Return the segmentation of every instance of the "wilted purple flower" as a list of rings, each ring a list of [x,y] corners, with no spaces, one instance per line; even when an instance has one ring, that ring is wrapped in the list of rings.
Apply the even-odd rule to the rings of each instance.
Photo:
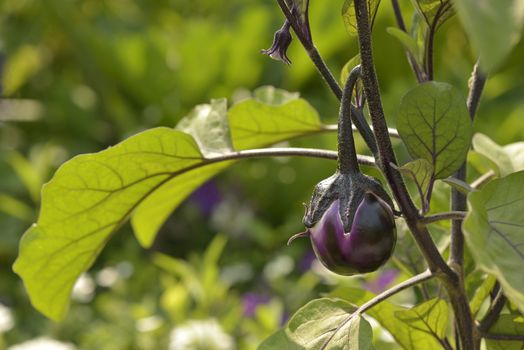
[[[292,41],[292,37],[290,31],[290,22],[286,20],[283,25],[274,35],[274,40],[272,45],[269,49],[265,50],[261,50],[261,53],[265,54],[274,59],[282,61],[287,64],[291,64],[291,62],[287,56],[287,50],[289,46]]]
[[[340,200],[336,199],[324,213],[319,221],[308,230],[315,253],[323,265],[333,272],[343,275],[350,275],[374,271],[388,260],[393,250],[396,239],[396,232],[393,214],[388,204],[370,192],[366,192],[358,207],[351,224],[351,230],[346,233],[341,217],[340,208]]]

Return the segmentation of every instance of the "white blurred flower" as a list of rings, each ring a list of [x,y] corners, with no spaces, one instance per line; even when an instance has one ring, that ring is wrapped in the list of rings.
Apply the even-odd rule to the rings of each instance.
[[[163,321],[161,317],[155,315],[149,317],[143,318],[136,321],[136,327],[137,331],[142,332],[148,332],[153,331],[159,328],[163,325]]]
[[[72,295],[72,299],[80,302],[87,303],[89,302],[94,298],[95,284],[92,277],[89,274],[85,273],[78,278],[73,288]]]
[[[73,344],[61,342],[50,338],[44,337],[40,337],[18,344],[9,347],[7,350],[74,350],[77,348]]]
[[[263,273],[266,279],[270,280],[274,280],[279,278],[284,277],[293,271],[294,265],[294,261],[290,256],[284,255],[280,255],[268,263],[264,268]]]
[[[233,338],[223,330],[218,322],[212,318],[207,320],[192,320],[181,326],[173,329],[170,336],[169,350],[234,350],[235,347]]]
[[[10,330],[14,327],[14,321],[10,308],[7,307],[2,304],[0,304],[0,333],[6,332]]]
[[[116,284],[116,283],[120,278],[120,276],[117,269],[113,267],[105,267],[97,273],[96,278],[97,284],[103,287],[111,287]]]

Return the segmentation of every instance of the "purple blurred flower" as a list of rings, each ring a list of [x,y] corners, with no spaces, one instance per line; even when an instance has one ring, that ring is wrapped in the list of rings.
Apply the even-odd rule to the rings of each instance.
[[[218,204],[222,201],[222,196],[219,190],[214,181],[208,181],[200,187],[191,195],[190,199],[197,205],[201,212],[205,215],[210,215]]]
[[[244,309],[243,313],[245,317],[250,317],[254,316],[256,310],[259,305],[268,303],[270,301],[270,297],[266,295],[257,294],[257,293],[250,292],[243,295],[243,303]]]
[[[378,294],[385,290],[394,280],[398,277],[399,273],[396,269],[389,269],[384,271],[375,279],[371,281],[364,283],[364,287],[368,290],[376,294]]]
[[[312,249],[308,249],[302,258],[299,262],[297,267],[299,271],[304,272],[310,270],[313,263],[316,259],[315,253]]]

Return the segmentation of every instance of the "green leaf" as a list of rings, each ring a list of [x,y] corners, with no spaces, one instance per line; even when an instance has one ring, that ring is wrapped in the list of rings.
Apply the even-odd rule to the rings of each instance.
[[[439,298],[434,298],[410,309],[395,312],[397,318],[408,325],[412,329],[420,331],[428,334],[435,338],[437,341],[442,339],[445,337],[448,324],[449,314],[447,305],[445,301]]]
[[[440,180],[445,183],[464,194],[468,194],[475,189],[469,185],[469,184],[461,180],[451,177],[447,178]]]
[[[280,331],[273,335],[260,346],[259,350],[270,349],[316,349],[359,350],[372,349],[372,329],[368,322],[359,315],[350,315],[356,309],[348,303],[341,300],[322,298],[310,302],[297,311],[290,320],[284,332]]]
[[[516,171],[524,170],[524,142],[518,142],[502,146],[496,143],[484,134],[476,133],[473,138],[473,146],[475,151],[480,154],[489,159],[492,163],[496,165],[496,169],[501,176],[505,176]]]
[[[360,64],[360,56],[361,55],[357,54],[346,63],[343,67],[341,71],[340,78],[341,85],[344,86],[351,71],[354,68],[359,64]]]
[[[398,40],[405,50],[409,52],[417,59],[417,63],[421,64],[421,52],[420,52],[423,48],[419,47],[417,41],[406,32],[396,27],[388,27],[386,30],[388,34],[389,34]]]
[[[422,16],[426,22],[428,26],[434,30],[438,29],[444,22],[454,14],[451,1],[449,0],[412,0],[416,8]]]
[[[233,145],[236,150],[241,150],[265,146],[300,136],[319,132],[323,128],[316,110],[306,101],[300,98],[286,101],[280,104],[276,104],[274,100],[272,104],[263,103],[258,99],[251,99],[245,100],[235,105],[229,110],[228,115]]]
[[[408,309],[395,305],[387,301],[383,301],[367,311],[366,314],[372,317],[376,320],[394,337],[398,344],[407,350],[418,350],[422,349],[429,350],[438,350],[442,349],[441,344],[432,336],[423,330],[411,327],[406,322],[399,322],[397,316],[397,312],[409,311]],[[342,298],[353,304],[360,305],[374,297],[375,295],[362,289],[343,287],[337,289],[329,295]]]
[[[514,47],[519,41],[524,20],[524,3],[519,0],[455,0],[454,5],[460,19],[473,45],[480,55],[481,65],[485,70],[490,71],[498,68]]]
[[[511,174],[515,171],[512,161],[509,155],[504,148],[497,144],[493,141],[487,136],[480,133],[476,133],[473,138],[473,142],[472,142],[474,150],[489,159],[497,165],[501,177]]]
[[[345,0],[341,12],[347,32],[351,35],[357,35],[357,28],[355,12],[354,4],[354,0]],[[369,22],[372,30],[374,22],[378,9],[381,0],[367,0],[367,5],[369,18]]]
[[[276,88],[272,86],[263,86],[254,90],[253,95],[254,99],[255,99],[262,103],[270,105],[281,105],[296,99],[300,96],[298,92],[289,92],[285,90]]]
[[[212,100],[210,104],[204,104],[196,106],[189,115],[180,120],[176,128],[193,136],[199,147],[201,152],[207,157],[221,155],[232,151],[232,148],[227,119],[227,100],[223,98],[224,99]]]
[[[524,316],[502,314],[504,315],[500,315],[496,322],[490,329],[490,333],[500,334],[515,335],[524,335]],[[524,341],[491,340],[486,339],[486,350],[522,350],[524,347]]]
[[[524,225],[524,217],[522,213],[524,209],[524,172],[522,171],[510,175],[504,178],[494,180],[486,185],[479,191],[473,192],[468,196],[469,210],[463,224],[466,240],[477,266],[484,271],[495,276],[500,283],[507,297],[514,302],[520,310],[524,310],[524,275],[521,270],[524,265],[524,236],[522,232]]]
[[[476,291],[473,297],[470,302],[470,307],[473,318],[478,313],[482,305],[485,300],[490,294],[496,282],[496,277],[489,275],[484,281],[481,285]]]
[[[471,142],[472,128],[471,121],[467,112],[465,100],[458,90],[446,83],[434,82],[426,82],[410,90],[402,99],[397,118],[397,129],[411,156],[416,159],[420,158],[428,160],[432,165],[435,171],[434,178],[439,179],[447,177],[459,169],[466,157]]]
[[[191,136],[168,128],[156,128],[136,135],[111,148],[96,154],[89,154],[78,156],[62,165],[49,183],[44,186],[40,216],[37,224],[33,225],[24,235],[21,241],[19,256],[14,265],[14,269],[23,279],[33,305],[47,316],[57,321],[64,317],[68,307],[68,299],[72,288],[79,275],[90,267],[110,237],[125,221],[137,206],[150,194],[180,173],[204,161],[196,143]]]
[[[417,159],[412,161],[411,161],[398,168],[400,172],[408,176],[413,180],[414,180],[419,188],[422,195],[422,200],[424,199],[428,192],[431,182],[433,175],[433,167],[431,163],[424,159]]]

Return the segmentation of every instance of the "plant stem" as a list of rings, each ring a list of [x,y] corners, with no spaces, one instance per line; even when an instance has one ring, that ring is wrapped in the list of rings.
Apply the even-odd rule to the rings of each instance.
[[[412,277],[405,281],[400,283],[385,291],[379,294],[359,307],[355,312],[356,314],[360,314],[370,309],[376,305],[396,294],[410,287],[411,287],[435,277],[435,276],[430,270],[426,270],[426,271]]]
[[[356,14],[362,71],[362,77],[373,127],[379,152],[378,164],[384,174],[401,209],[419,247],[432,271],[441,271],[453,279],[454,273],[447,265],[438,251],[426,228],[418,223],[418,211],[408,193],[400,173],[392,168],[389,163],[397,164],[390,139],[381,101],[373,60],[371,42],[371,35],[368,18],[367,4],[365,0],[354,0]]]
[[[502,334],[486,333],[481,336],[484,338],[494,340],[513,341],[524,341],[524,335],[516,335]]]
[[[452,211],[450,212],[445,212],[432,215],[426,216],[420,219],[420,222],[426,224],[432,223],[444,220],[456,220],[454,219],[462,220],[466,216],[467,212],[463,211]]]
[[[308,148],[262,148],[260,149],[255,149],[232,152],[221,156],[206,158],[204,162],[205,165],[224,161],[249,158],[274,157],[283,157],[294,156],[303,157],[320,158],[334,160],[338,160],[337,152],[334,151]],[[372,157],[360,155],[355,156],[359,164],[371,166],[375,166],[375,163]],[[197,164],[196,166],[202,166],[202,164]]]
[[[461,295],[465,296],[464,285],[464,236],[461,228],[462,220],[452,220],[450,247],[450,257],[449,261],[451,268],[455,271],[459,278],[459,282],[457,286]],[[460,332],[462,344],[464,349],[477,349],[480,344],[480,339],[476,327],[471,326],[473,319],[469,307],[455,308],[456,322]],[[474,67],[470,84],[467,102],[467,106],[470,117],[473,121],[486,80],[486,76],[479,70],[479,64],[478,60]],[[466,196],[455,189],[452,189],[451,196],[451,211],[463,211],[467,210]],[[466,163],[465,161],[455,175],[458,180],[462,181],[466,181]],[[471,329],[465,329],[466,326]]]
[[[361,60],[363,74],[362,76],[369,108],[379,150],[380,157],[378,163],[384,174],[400,207],[410,229],[431,270],[439,272],[439,276],[448,294],[456,317],[460,338],[464,349],[475,349],[473,337],[474,327],[466,294],[463,285],[463,281],[459,280],[459,276],[446,264],[432,240],[426,227],[419,222],[418,211],[410,197],[399,173],[389,166],[390,163],[396,164],[396,160],[388,134],[387,127],[381,102],[377,79],[374,68],[371,43],[371,35],[368,21],[367,2],[363,0],[354,0],[356,14]]]
[[[501,288],[499,290],[495,298],[494,298],[490,309],[479,323],[478,329],[481,334],[487,333],[492,326],[497,320],[507,300],[506,296],[503,293]]]
[[[356,66],[349,74],[344,89],[340,107],[338,123],[338,153],[339,157],[338,162],[338,166],[340,173],[344,174],[360,172],[357,160],[355,147],[353,137],[351,118],[351,101],[354,88],[361,71],[360,66]]]
[[[455,266],[459,275],[463,275],[464,243],[464,239],[461,227],[462,220],[454,220],[452,223],[450,249],[450,263]],[[478,60],[474,67],[474,68],[470,82],[470,88],[467,101],[468,110],[471,120],[473,120],[475,116],[486,80],[486,76],[480,71]],[[463,211],[467,210],[466,196],[460,192],[452,188],[451,209],[453,211]],[[462,181],[466,181],[466,163],[465,161],[454,177]]]
[[[496,173],[492,170],[490,170],[484,174],[473,181],[470,185],[473,189],[477,189],[481,187],[488,182],[494,177],[496,176]]]
[[[308,55],[322,77],[332,91],[339,100],[342,98],[342,90],[338,83],[317,50],[310,37],[306,37],[300,27],[300,23],[297,23],[295,18],[292,14],[285,1],[286,0],[277,0],[278,4],[280,7],[286,18],[290,23],[297,37],[305,49]]]

